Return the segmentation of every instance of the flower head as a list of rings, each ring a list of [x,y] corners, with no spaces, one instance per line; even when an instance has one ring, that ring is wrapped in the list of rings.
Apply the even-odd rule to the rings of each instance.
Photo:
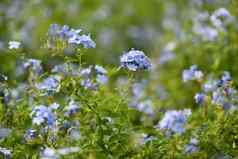
[[[185,152],[188,154],[194,153],[194,152],[198,151],[198,140],[195,138],[191,138],[190,141],[190,143],[186,145]]]
[[[211,21],[215,27],[219,29],[223,29],[225,24],[230,22],[233,19],[228,10],[224,8],[220,8],[218,9],[213,13],[211,17],[210,16]]]
[[[69,116],[74,114],[78,112],[80,108],[80,104],[76,102],[73,100],[71,100],[66,108],[67,112],[66,110],[66,115],[68,115]]]
[[[38,74],[40,74],[42,71],[43,70],[41,65],[41,61],[40,60],[32,59],[28,59],[23,65],[23,66],[25,69],[31,67],[34,72]]]
[[[71,28],[67,25],[61,26],[57,24],[52,24],[49,29],[49,34],[52,39],[56,39],[57,37],[68,42],[68,44],[73,44],[78,45],[80,44],[84,46],[84,48],[94,48],[96,47],[96,43],[91,39],[90,35],[80,34],[82,35],[78,34],[81,32],[81,29],[75,29]]]
[[[132,49],[132,50],[125,54],[121,56],[120,60],[122,68],[123,67],[127,67],[129,70],[134,71],[141,70],[145,70],[151,68],[151,63],[149,59],[144,53],[144,52],[137,50]]]
[[[181,134],[185,131],[184,126],[185,125],[187,121],[187,117],[191,114],[191,110],[190,109],[186,109],[182,111],[171,110],[166,112],[163,118],[156,127],[163,129],[170,130],[172,132],[176,133]]]
[[[9,41],[8,45],[10,46],[7,48],[12,49],[18,49],[20,47],[21,43],[17,41]]]
[[[33,116],[33,124],[40,125],[44,123],[45,123],[49,126],[52,126],[53,125],[55,121],[55,117],[53,113],[51,108],[43,105],[38,105],[40,106],[36,106],[33,110],[32,112]]]
[[[199,104],[200,104],[204,103],[206,95],[203,93],[197,93],[194,97],[196,103]]]
[[[51,92],[51,91],[56,92],[58,92],[60,87],[60,77],[58,76],[50,76],[44,80],[43,81],[42,83],[36,84],[36,86],[39,90],[43,90]]]
[[[198,70],[197,66],[196,65],[192,65],[189,69],[183,71],[182,77],[184,82],[186,82],[192,80],[201,80],[203,78],[203,74],[202,71]]]

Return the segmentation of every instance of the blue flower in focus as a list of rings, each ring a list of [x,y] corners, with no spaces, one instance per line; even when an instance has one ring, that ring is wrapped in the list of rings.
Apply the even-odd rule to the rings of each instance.
[[[148,57],[141,51],[132,49],[132,50],[125,54],[121,56],[120,61],[122,67],[125,67],[132,71],[143,70],[145,70],[151,68],[152,65]]]
[[[40,106],[35,107],[32,112],[33,116],[33,124],[40,125],[44,123],[46,123],[48,126],[52,126],[53,125],[55,121],[55,117],[53,113],[51,108],[43,105],[38,105]]]
[[[191,115],[191,111],[190,109],[186,109],[182,111],[171,110],[166,112],[163,118],[156,127],[161,129],[170,130],[172,132],[176,133],[181,134],[185,131],[184,126],[185,125],[187,121],[187,117]]]
[[[192,80],[199,80],[199,81],[203,78],[203,74],[202,71],[198,70],[197,66],[196,65],[192,65],[189,69],[183,71],[182,76],[184,82],[186,82]]]
[[[194,97],[196,103],[199,104],[203,104],[205,100],[206,95],[203,93],[197,93]]]

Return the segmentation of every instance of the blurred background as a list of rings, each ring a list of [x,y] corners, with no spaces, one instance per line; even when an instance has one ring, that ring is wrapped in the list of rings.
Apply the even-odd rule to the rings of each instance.
[[[85,33],[90,35],[97,45],[95,49],[91,49],[85,50],[85,61],[89,64],[97,64],[102,65],[107,68],[114,68],[119,66],[119,58],[122,53],[128,51],[132,48],[143,50],[153,63],[152,71],[142,77],[137,79],[140,82],[146,81],[146,89],[151,95],[151,99],[160,99],[157,104],[167,107],[184,107],[188,106],[193,107],[194,103],[193,98],[194,93],[201,89],[189,84],[185,86],[182,82],[181,73],[195,63],[207,75],[212,72],[219,75],[225,70],[231,72],[233,77],[238,77],[236,62],[238,61],[238,35],[237,30],[238,4],[238,0],[128,0],[21,0],[0,0],[0,72],[7,75],[11,78],[17,80],[17,70],[19,54],[9,53],[8,46],[8,42],[11,40],[21,41],[23,47],[22,51],[27,57],[41,59],[44,66],[52,65],[59,59],[50,57],[49,52],[38,49],[44,45],[47,38],[47,34],[50,24],[55,23],[62,25],[66,24],[73,28],[80,28]],[[224,8],[228,10],[233,18],[232,23],[228,24],[223,31],[220,31],[213,26],[208,18],[219,8]],[[199,21],[202,25],[211,27],[215,32],[207,32],[196,26]]]

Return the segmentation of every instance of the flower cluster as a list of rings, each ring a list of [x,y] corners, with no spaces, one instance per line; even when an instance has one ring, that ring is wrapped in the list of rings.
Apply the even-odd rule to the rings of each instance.
[[[132,71],[142,70],[146,69],[145,70],[150,68],[151,67],[151,63],[147,56],[145,56],[145,55],[142,51],[131,49],[133,50],[131,50],[127,53],[123,54],[120,59],[121,65],[121,67],[125,67]]]
[[[201,72],[196,65],[192,65],[189,69],[183,71],[182,76],[184,82],[186,82],[192,80],[198,80],[198,81],[202,80],[203,76],[202,70]]]
[[[55,115],[53,114],[52,109],[53,108],[42,105],[38,105],[40,106],[36,106],[33,110],[32,113],[33,117],[33,121],[32,119],[33,124],[40,125],[45,123],[46,124],[49,126],[53,126],[54,123],[56,119],[55,120]]]
[[[166,112],[163,118],[156,127],[162,129],[168,130],[174,133],[176,133],[181,134],[185,132],[185,128],[184,127],[187,121],[187,117],[191,115],[191,111],[190,109],[187,109],[178,111],[174,110],[170,110]]]
[[[57,24],[52,24],[49,29],[49,36],[54,40],[58,38],[63,39],[61,40],[65,40],[69,43],[68,44],[78,45],[82,45],[86,48],[94,48],[96,47],[96,43],[91,39],[90,35],[86,35],[84,34],[80,35],[81,29],[75,29],[71,28],[68,26],[67,25],[61,26]]]

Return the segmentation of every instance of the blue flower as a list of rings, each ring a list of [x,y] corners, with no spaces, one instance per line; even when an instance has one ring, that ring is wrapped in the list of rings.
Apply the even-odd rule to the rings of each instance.
[[[42,73],[42,69],[43,70],[41,65],[41,61],[40,60],[32,59],[28,59],[23,65],[23,66],[25,69],[31,67],[32,70],[37,74],[38,74]]]
[[[218,9],[214,12],[210,18],[211,21],[215,27],[222,30],[224,29],[224,25],[231,22],[233,19],[233,18],[230,14],[228,10],[224,8],[220,8]]]
[[[57,24],[52,24],[49,29],[49,34],[53,39],[53,40],[57,38],[58,37],[63,40],[67,41],[69,45],[70,44],[74,44],[78,45],[80,44],[84,46],[84,48],[94,48],[96,47],[96,43],[91,39],[90,35],[86,35],[84,34],[80,35],[81,29],[75,29],[71,28],[67,25],[62,26],[62,27]]]
[[[40,106],[36,106],[33,110],[32,112],[33,118],[33,124],[40,125],[44,123],[45,123],[49,126],[52,126],[53,125],[55,121],[55,117],[53,113],[51,108],[43,105],[38,105]]]
[[[20,47],[21,43],[17,41],[9,41],[8,45],[10,46],[7,48],[12,49],[18,49]]]
[[[198,70],[197,66],[196,65],[192,65],[189,69],[183,71],[182,76],[184,82],[186,82],[192,80],[200,80],[203,78],[203,74],[202,71]]]
[[[25,140],[27,141],[34,140],[37,136],[37,131],[34,129],[28,129],[24,136]]]
[[[185,153],[190,154],[198,151],[199,150],[198,147],[198,140],[195,138],[191,138],[190,141],[190,143],[186,145],[185,152]]]
[[[95,69],[97,74],[103,75],[107,74],[107,70],[102,67],[103,66],[95,65]]]
[[[65,114],[69,116],[74,114],[78,112],[80,109],[80,104],[76,102],[73,100],[71,100],[66,108],[66,113]]]
[[[80,35],[82,36],[78,35],[76,35],[72,36],[72,37],[68,39],[68,43],[73,44],[81,44],[85,47],[83,48],[94,48],[96,47],[96,43],[91,39],[90,35]]]
[[[156,127],[161,129],[170,130],[172,132],[176,133],[181,134],[185,131],[184,126],[185,125],[187,121],[187,117],[192,114],[190,109],[186,109],[182,111],[171,110],[166,112],[163,118]]]
[[[107,72],[108,71],[101,66],[97,65],[95,65],[95,69],[96,73],[97,73],[96,78],[97,83],[102,84],[106,84],[108,81]]]
[[[106,75],[102,75],[98,74],[96,77],[96,79],[97,83],[101,84],[105,84],[104,85],[108,83],[108,77]]]
[[[125,54],[121,56],[120,61],[122,67],[126,67],[130,70],[132,71],[143,70],[151,68],[151,66],[152,66],[150,61],[148,57],[141,51],[132,49],[132,50]]]
[[[226,99],[223,92],[221,91],[223,90],[218,89],[216,90],[212,93],[212,104],[214,104],[222,106],[225,104],[226,100]]]
[[[60,77],[58,76],[50,76],[44,80],[43,81],[42,83],[36,84],[36,88],[38,88],[40,90],[52,92],[58,92],[60,88]]]
[[[203,86],[203,89],[206,93],[215,91],[217,89],[219,82],[218,80],[213,80],[212,79],[208,80]]]
[[[231,81],[232,80],[231,76],[229,72],[225,71],[222,76],[219,84],[221,85],[225,85]]]
[[[206,95],[203,93],[197,93],[194,97],[196,103],[199,104],[203,104],[205,100]]]

